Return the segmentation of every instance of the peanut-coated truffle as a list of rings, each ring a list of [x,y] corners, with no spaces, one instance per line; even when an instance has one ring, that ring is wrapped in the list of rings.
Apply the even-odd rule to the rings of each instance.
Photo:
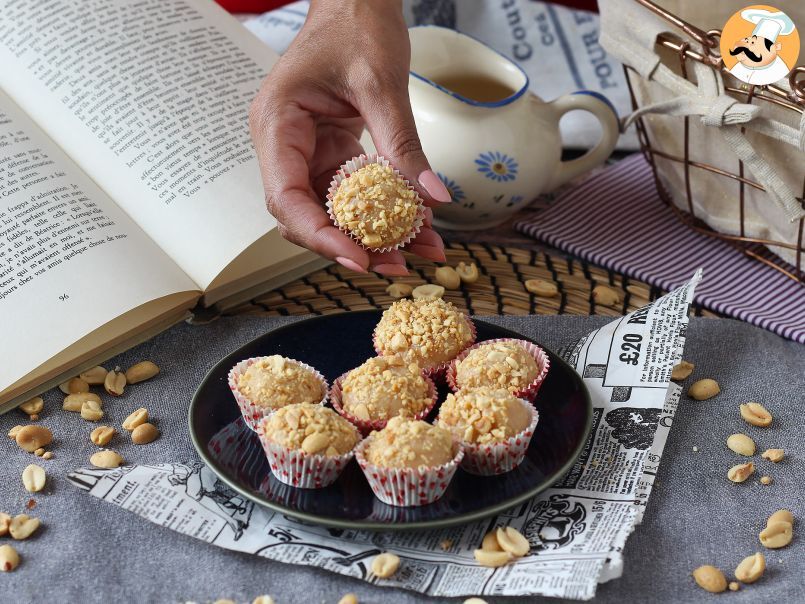
[[[238,378],[237,387],[238,391],[255,405],[275,409],[296,403],[319,403],[324,397],[323,384],[314,372],[295,361],[278,355],[259,358]]]
[[[457,363],[456,370],[456,386],[461,389],[483,387],[504,388],[513,393],[523,390],[531,384],[540,375],[540,369],[534,358],[522,345],[515,341],[502,341],[485,343],[472,350],[464,359]]]
[[[451,433],[443,428],[429,424],[423,421],[406,419],[398,416],[391,419],[383,430],[372,433],[365,455],[368,462],[376,466],[390,468],[411,468],[440,466],[451,461],[454,455]]]
[[[342,405],[345,411],[356,418],[364,420],[385,420],[398,415],[412,417],[422,412],[431,404],[428,385],[422,375],[419,366],[414,363],[408,363],[398,356],[374,357],[348,373],[342,384]]]
[[[333,456],[343,455],[351,451],[360,439],[355,428],[346,420],[330,409],[316,404],[302,403],[287,405],[263,420],[263,428],[266,438],[275,443],[290,449],[298,449],[310,454]]]
[[[449,394],[440,409],[437,425],[451,432],[455,438],[464,442],[476,444],[490,444],[503,442],[527,428],[531,420],[531,415],[524,402],[504,389],[479,388],[472,390],[462,390],[455,394]]]

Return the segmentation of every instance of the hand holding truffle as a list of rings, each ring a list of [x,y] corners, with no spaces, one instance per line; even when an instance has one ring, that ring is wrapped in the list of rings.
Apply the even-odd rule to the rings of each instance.
[[[412,184],[426,206],[450,201],[449,192],[430,168],[419,142],[407,92],[410,51],[408,34],[399,2],[380,0],[321,0],[312,3],[307,21],[291,47],[270,72],[250,109],[250,126],[260,164],[268,209],[277,219],[281,236],[360,273],[372,270],[392,277],[408,274],[401,250],[379,251],[358,244],[333,224],[322,203],[336,169],[350,158],[364,153],[358,140],[365,125],[370,132],[380,154]],[[404,249],[434,261],[445,261],[443,243],[431,227],[432,213],[425,207],[422,227]]]

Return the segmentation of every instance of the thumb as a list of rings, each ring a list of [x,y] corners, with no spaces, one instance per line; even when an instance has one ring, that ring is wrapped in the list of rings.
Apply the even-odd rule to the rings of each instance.
[[[450,193],[439,177],[431,168],[421,146],[414,119],[406,86],[402,90],[370,99],[359,108],[379,154],[383,156],[411,182],[419,191],[428,206],[434,202],[447,203],[451,201]]]

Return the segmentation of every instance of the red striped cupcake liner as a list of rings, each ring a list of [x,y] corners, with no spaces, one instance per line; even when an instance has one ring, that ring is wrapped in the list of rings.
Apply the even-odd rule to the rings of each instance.
[[[531,420],[527,428],[501,443],[489,444],[478,444],[462,442],[464,450],[464,457],[460,465],[466,471],[473,474],[487,476],[503,474],[514,469],[522,463],[533,436],[539,417],[538,411],[527,400],[521,399],[522,403],[527,409],[531,415]]]
[[[550,368],[550,359],[543,349],[535,344],[526,340],[510,338],[499,338],[479,342],[465,349],[450,364],[446,371],[446,380],[451,390],[455,393],[460,389],[456,382],[457,365],[462,361],[475,349],[487,344],[510,341],[518,343],[533,357],[540,370],[538,376],[526,388],[513,392],[514,396],[533,402],[545,379]]]
[[[367,420],[363,420],[352,415],[345,410],[342,405],[342,384],[349,372],[346,372],[337,378],[331,387],[329,399],[332,406],[336,412],[358,428],[362,435],[366,436],[373,431],[383,429],[386,425],[389,419]],[[428,395],[432,402],[423,410],[412,418],[419,420],[424,420],[433,409],[438,401],[438,393],[435,385],[432,379],[423,372],[423,377],[428,385]]]
[[[253,357],[237,363],[228,373],[228,385],[236,401],[246,423],[253,431],[257,431],[258,426],[262,419],[271,415],[276,409],[255,404],[242,394],[238,389],[238,381],[249,366],[266,357]],[[287,360],[313,372],[322,385],[324,396],[318,404],[324,405],[328,399],[329,385],[323,375],[314,368],[302,362],[291,359]]]
[[[452,460],[440,466],[413,468],[388,468],[376,466],[368,462],[364,451],[374,436],[369,436],[356,447],[355,456],[375,495],[379,500],[386,504],[401,507],[412,507],[430,504],[442,497],[464,456],[463,446],[458,441],[454,441],[453,447],[455,454]]]
[[[425,221],[425,209],[424,202],[409,181],[403,177],[397,169],[391,166],[397,176],[404,181],[408,189],[415,191],[418,208],[411,230],[392,245],[380,247],[370,247],[362,243],[360,239],[346,227],[339,224],[335,216],[332,199],[339,185],[354,172],[368,165],[375,164],[390,166],[390,162],[383,157],[375,154],[362,154],[344,163],[337,171],[330,184],[326,198],[326,204],[328,215],[335,226],[354,241],[358,245],[367,251],[383,253],[402,248],[413,240],[418,235]]]
[[[434,366],[423,368],[424,374],[435,381],[445,377],[446,373],[454,359],[452,359]],[[470,339],[466,345],[456,356],[460,356],[464,351],[468,350],[474,345],[477,338],[477,329],[472,319],[465,313],[458,311],[467,323],[471,334]],[[377,327],[374,328],[372,337],[374,349],[379,356],[385,356],[377,341]]]
[[[298,449],[291,449],[276,443],[267,438],[264,431],[264,419],[255,430],[266,454],[272,474],[282,483],[298,488],[307,489],[315,489],[327,487],[335,481],[355,454],[355,448],[346,454],[335,456],[330,456],[318,454],[310,454]],[[360,435],[353,425],[357,438],[360,445]]]

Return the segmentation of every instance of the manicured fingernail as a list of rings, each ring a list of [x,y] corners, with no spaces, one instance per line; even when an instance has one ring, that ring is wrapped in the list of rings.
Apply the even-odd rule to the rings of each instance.
[[[419,244],[408,245],[407,249],[412,253],[421,257],[437,262],[446,262],[446,257],[443,248],[441,248]]]
[[[408,270],[404,265],[389,263],[387,264],[378,264],[369,268],[373,271],[388,276],[405,276],[409,274]]]
[[[367,273],[368,271],[364,268],[354,261],[348,258],[344,257],[336,257],[335,260],[340,264],[346,268],[353,271],[361,273]]]
[[[434,200],[444,203],[451,202],[451,196],[449,191],[439,177],[431,170],[426,170],[421,173],[418,178],[419,183]]]

